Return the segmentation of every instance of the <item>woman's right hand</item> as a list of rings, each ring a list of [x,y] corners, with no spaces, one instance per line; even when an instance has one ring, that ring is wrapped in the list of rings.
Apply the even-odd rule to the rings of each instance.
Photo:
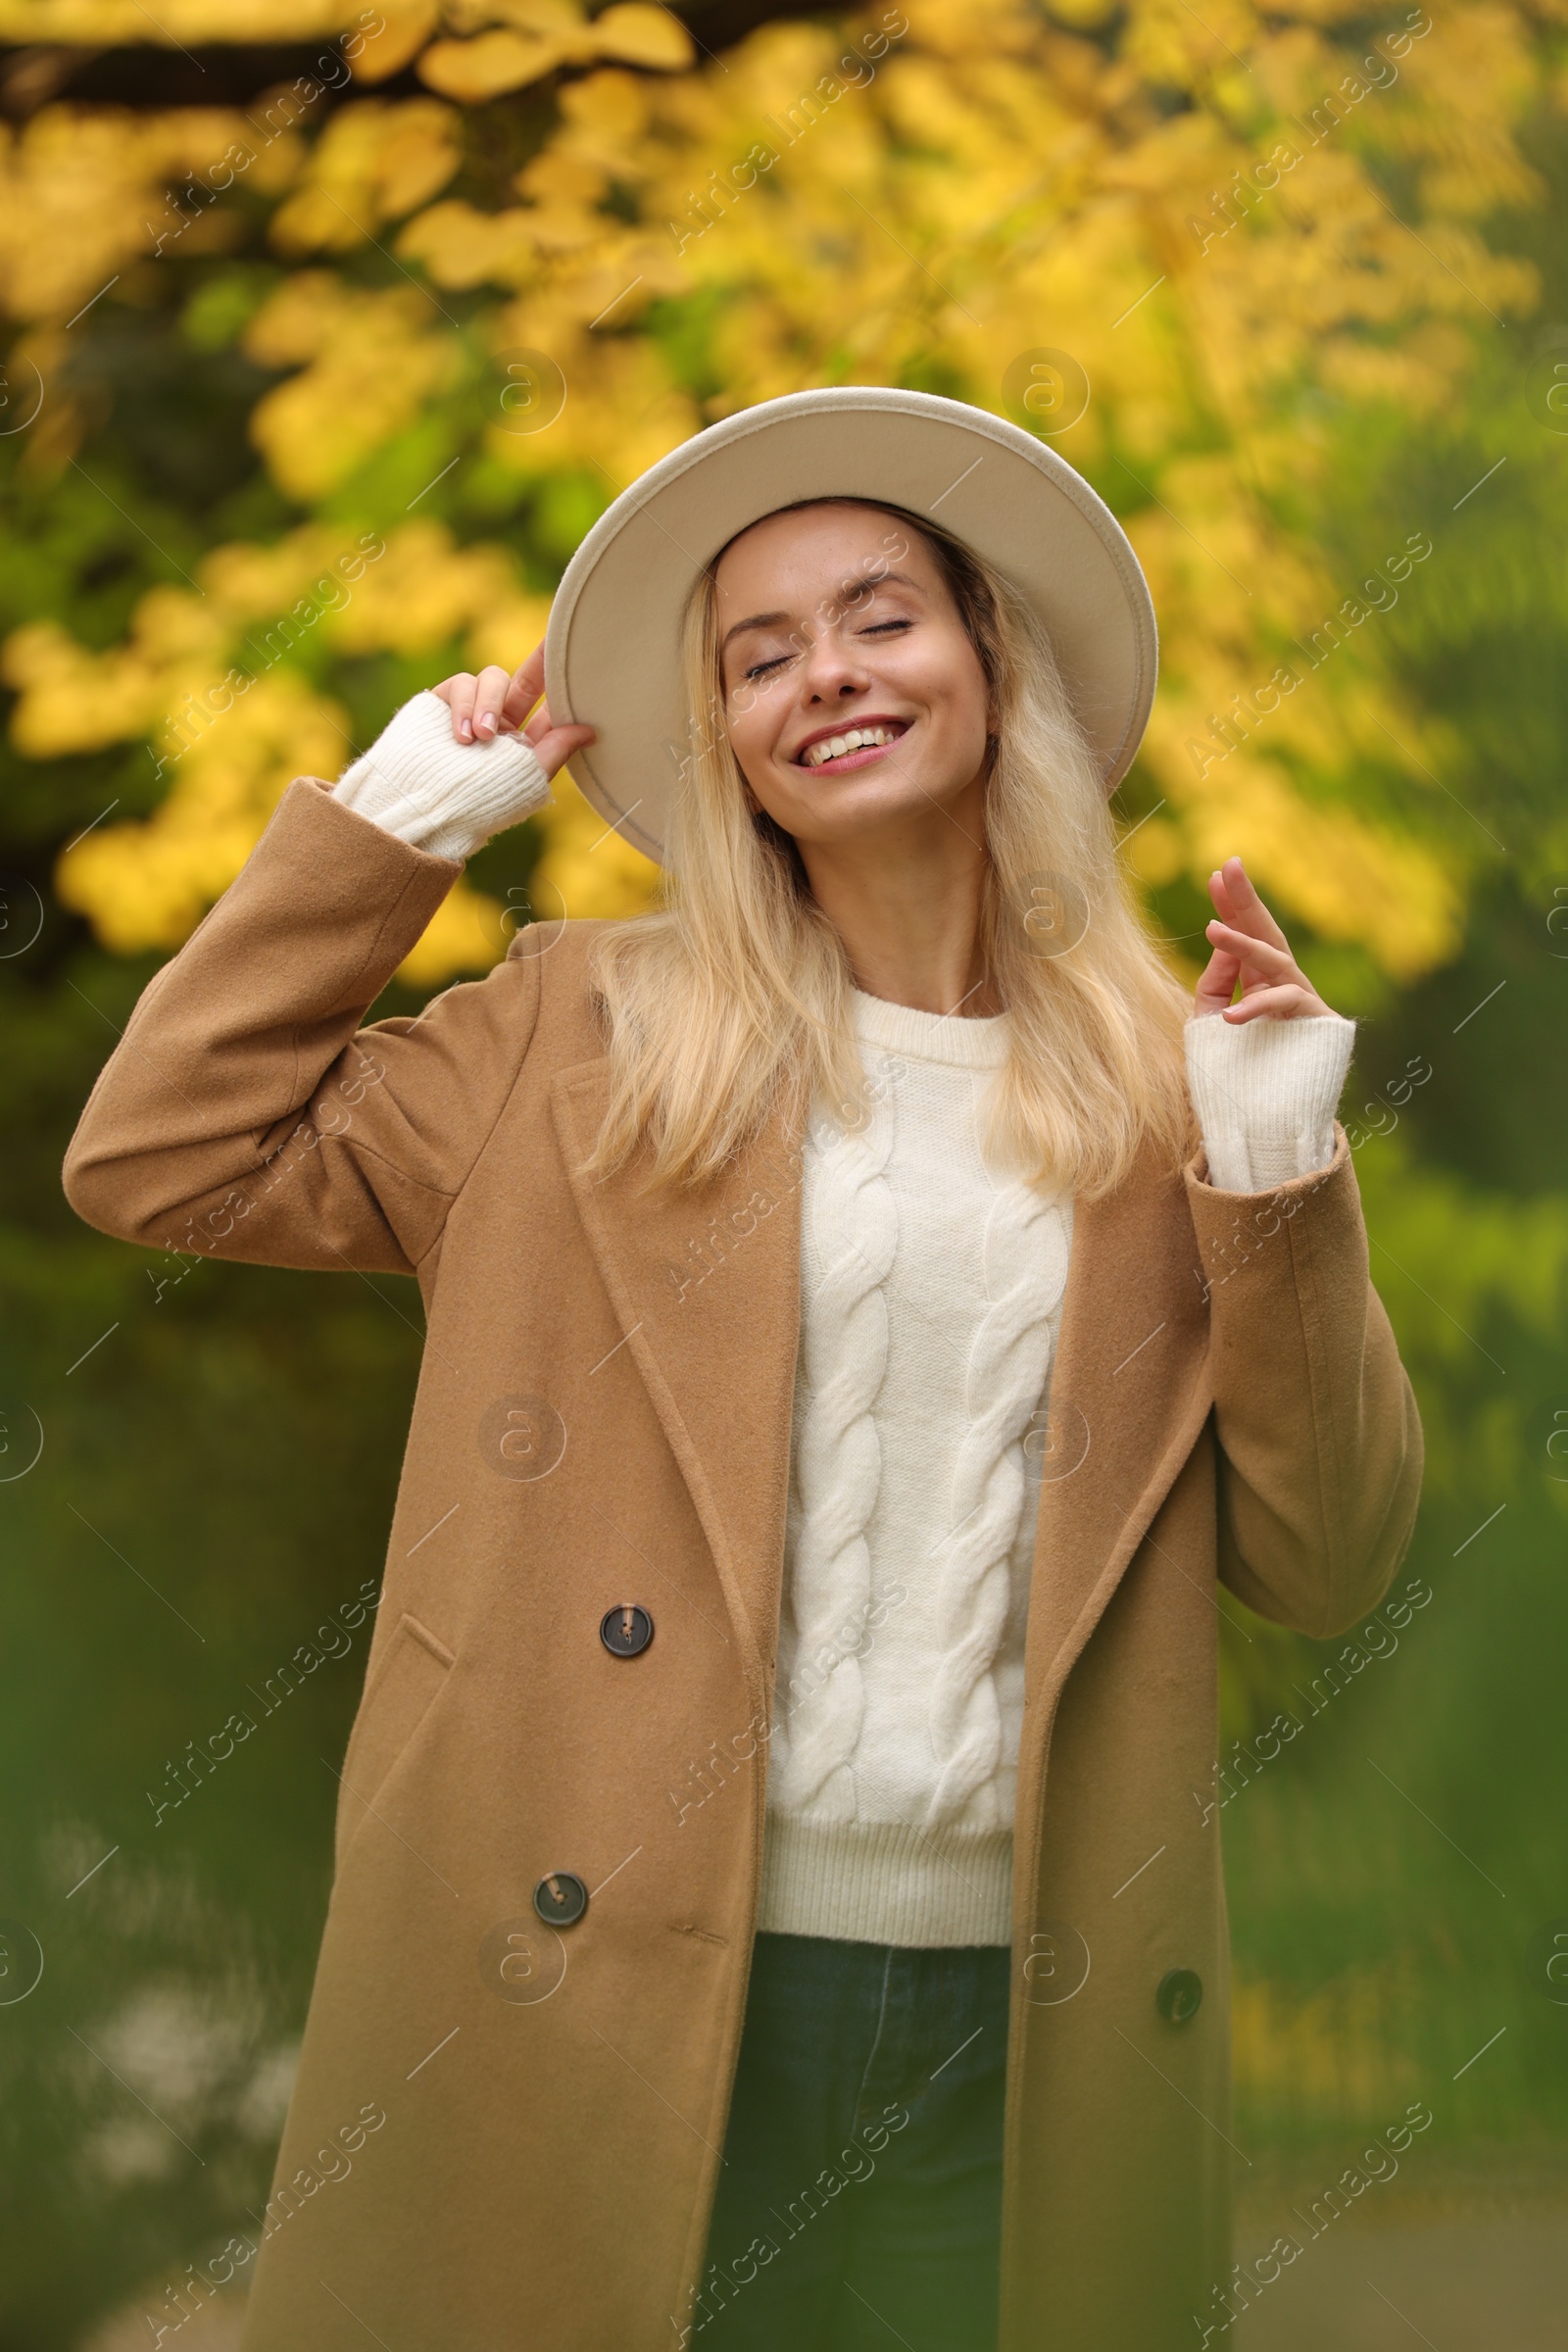
[[[532,750],[547,779],[553,777],[566,759],[595,739],[595,729],[585,724],[553,724],[547,706],[539,702],[543,688],[545,648],[542,642],[514,673],[492,664],[477,674],[458,673],[435,687],[432,691],[450,707],[454,737],[461,744],[487,743],[500,734],[520,734]]]

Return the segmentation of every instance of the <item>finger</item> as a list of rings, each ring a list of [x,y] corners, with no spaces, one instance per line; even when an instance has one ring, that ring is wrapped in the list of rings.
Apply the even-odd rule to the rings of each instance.
[[[564,724],[559,727],[548,727],[531,745],[547,778],[553,777],[568,758],[596,739],[596,730],[584,724]]]
[[[1196,1014],[1210,1014],[1228,1005],[1234,993],[1241,967],[1239,958],[1226,951],[1215,949],[1194,991]]]
[[[1287,948],[1277,946],[1243,929],[1215,918],[1205,926],[1205,933],[1211,944],[1238,956],[1244,964],[1259,972],[1268,980],[1294,979],[1304,984],[1305,979]]]
[[[1271,944],[1288,950],[1288,941],[1251,882],[1240,858],[1233,855],[1210,878],[1210,895],[1222,918]]]
[[[1231,856],[1210,879],[1210,894],[1221,916],[1249,934],[1289,952],[1286,936],[1257,893],[1239,856]]]
[[[525,723],[538,703],[543,689],[543,663],[544,648],[542,643],[528,659],[512,673],[505,704],[504,725],[514,732],[523,732]]]
[[[457,673],[434,690],[447,703],[451,710],[454,736],[461,742],[471,742],[473,738],[471,719],[477,679],[469,673]]]
[[[540,703],[521,730],[527,741],[537,750],[540,744],[556,727],[547,704]],[[571,722],[562,721],[561,725],[583,725],[587,722]],[[590,738],[594,731],[590,726],[587,731]]]
[[[472,719],[475,740],[486,741],[493,739],[499,730],[512,680],[511,672],[493,663],[484,667],[478,675]]]
[[[1261,1018],[1298,1018],[1322,1009],[1309,988],[1299,983],[1290,983],[1258,990],[1224,1009],[1223,1017],[1233,1023]]]
[[[543,692],[544,682],[545,642],[541,641],[514,673],[513,682],[515,693],[526,697],[526,708],[531,709]]]

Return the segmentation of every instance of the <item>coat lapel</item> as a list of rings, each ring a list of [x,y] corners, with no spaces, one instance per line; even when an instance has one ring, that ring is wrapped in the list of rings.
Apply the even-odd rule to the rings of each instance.
[[[1019,1788],[1031,1763],[1042,1768],[1050,1719],[1062,1686],[1201,1429],[1209,1406],[1206,1311],[1195,1270],[1198,1253],[1182,1178],[1155,1168],[1147,1156],[1127,1182],[1103,1200],[1076,1202],[1070,1269],[1049,1399],[1048,1446],[1032,1576],[1026,1679],[1028,1705]]]
[[[800,1220],[798,1150],[776,1120],[717,1181],[693,1190],[641,1191],[637,1163],[604,1182],[580,1173],[608,1102],[609,1063],[598,1060],[558,1073],[551,1090],[555,1120],[582,1222],[631,1355],[668,1439],[715,1561],[736,1642],[769,1695],[779,1611],[799,1315]]]

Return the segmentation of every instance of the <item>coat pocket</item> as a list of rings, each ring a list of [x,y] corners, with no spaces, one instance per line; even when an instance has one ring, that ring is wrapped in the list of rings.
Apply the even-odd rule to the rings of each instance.
[[[413,1739],[454,1663],[454,1654],[419,1621],[405,1611],[362,1698],[343,1764],[336,1824],[336,1866],[340,1870],[361,1830],[370,1820],[396,1765]]]

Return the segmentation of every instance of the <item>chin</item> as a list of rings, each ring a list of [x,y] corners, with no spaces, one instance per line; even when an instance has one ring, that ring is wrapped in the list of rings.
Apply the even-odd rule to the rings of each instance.
[[[787,828],[803,841],[830,845],[847,843],[877,834],[913,816],[916,807],[930,807],[926,802],[911,804],[901,798],[898,802],[811,808],[801,812],[801,824]]]
[[[947,784],[934,787],[907,773],[880,775],[867,772],[829,779],[802,796],[797,787],[795,802],[803,823],[814,829],[821,826],[834,838],[907,818],[956,800],[963,788]]]

